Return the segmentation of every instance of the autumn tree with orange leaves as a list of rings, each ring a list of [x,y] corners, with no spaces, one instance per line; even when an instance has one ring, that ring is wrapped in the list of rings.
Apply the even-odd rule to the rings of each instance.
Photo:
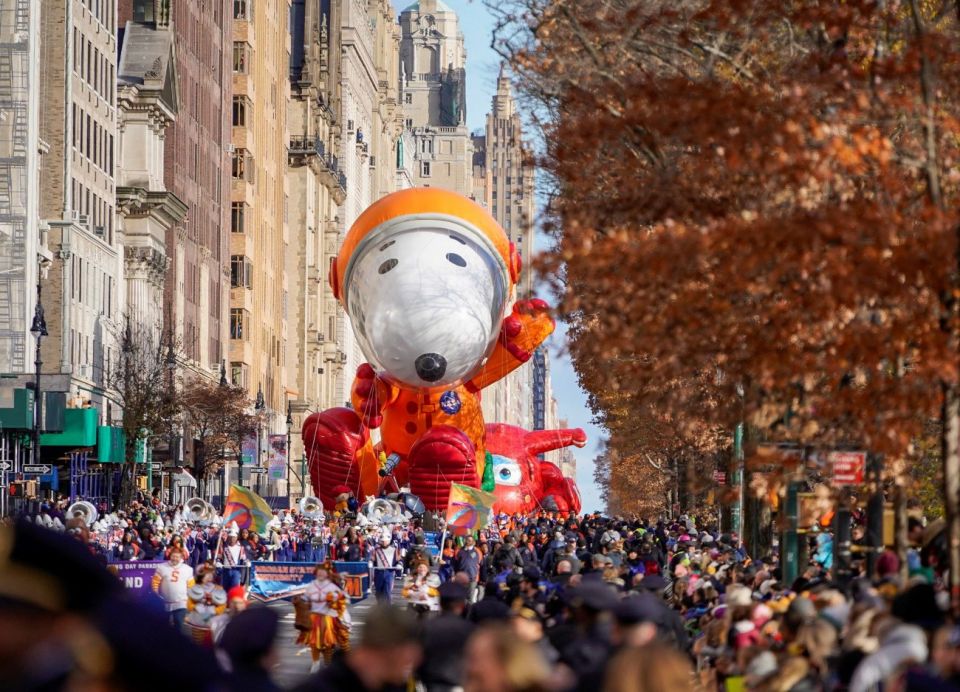
[[[958,201],[960,122],[960,10],[955,2],[924,0],[849,0],[843,3],[743,0],[657,1],[637,0],[522,0],[495,7],[501,19],[493,45],[509,60],[543,130],[542,166],[553,182],[549,213],[557,245],[544,264],[557,278],[561,314],[571,323],[573,363],[626,468],[634,466],[639,452],[659,453],[660,441],[635,420],[650,413],[703,430],[730,430],[742,418],[769,438],[827,449],[848,443],[884,456],[886,472],[903,484],[925,424],[939,418],[955,606],[960,603],[960,477],[958,379]],[[612,468],[611,484],[632,472]]]

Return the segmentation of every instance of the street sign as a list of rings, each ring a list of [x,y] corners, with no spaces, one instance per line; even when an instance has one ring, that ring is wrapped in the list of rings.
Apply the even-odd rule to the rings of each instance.
[[[251,467],[246,469],[248,473],[255,474],[262,474],[267,473],[268,469],[263,467]]]
[[[26,474],[36,474],[45,475],[50,473],[52,469],[51,465],[47,464],[25,464],[22,471]]]
[[[4,462],[0,462],[0,471],[8,471],[12,470],[13,466],[12,462],[6,461],[2,461]]]
[[[863,484],[867,453],[860,451],[835,451],[829,453],[827,458],[832,470],[832,480],[835,485],[856,485]]]
[[[718,470],[715,470],[713,474],[713,480],[715,484],[720,485],[726,485],[726,472]]]

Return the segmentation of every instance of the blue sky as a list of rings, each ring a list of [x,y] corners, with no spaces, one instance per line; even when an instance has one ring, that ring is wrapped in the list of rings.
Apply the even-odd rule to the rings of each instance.
[[[494,22],[485,5],[481,1],[459,0],[442,0],[458,14],[461,28],[464,34],[467,53],[467,124],[471,131],[484,128],[486,115],[489,111],[499,69],[499,57],[490,47]],[[551,371],[554,396],[558,403],[559,417],[567,419],[569,427],[582,427],[588,435],[588,444],[582,449],[574,449],[577,460],[577,481],[582,495],[584,511],[604,510],[598,489],[593,480],[593,460],[596,456],[601,432],[592,422],[592,415],[586,405],[586,396],[580,389],[571,363],[564,353],[565,332],[561,323],[550,341]],[[399,12],[413,0],[393,0]]]

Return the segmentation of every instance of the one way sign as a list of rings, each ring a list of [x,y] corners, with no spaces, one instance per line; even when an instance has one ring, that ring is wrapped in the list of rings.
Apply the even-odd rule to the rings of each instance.
[[[25,464],[22,471],[26,474],[38,474],[42,475],[49,474],[53,468],[48,464]]]

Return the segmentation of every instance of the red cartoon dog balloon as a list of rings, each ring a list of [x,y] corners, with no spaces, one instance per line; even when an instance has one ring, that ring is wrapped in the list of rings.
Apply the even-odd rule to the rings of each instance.
[[[352,388],[352,408],[339,408],[313,414],[304,421],[303,435],[314,491],[329,510],[335,506],[331,488],[345,484],[359,497],[377,493],[380,452],[399,460],[393,474],[400,485],[408,484],[430,510],[446,506],[451,481],[479,487],[485,464],[484,424],[478,393],[524,363],[555,327],[546,303],[540,300],[515,301],[515,286],[521,270],[520,258],[501,227],[487,211],[461,195],[439,189],[425,188],[395,192],[372,205],[354,222],[330,271],[330,285],[347,312],[366,362],[358,369]],[[375,449],[368,434],[375,427],[381,431],[381,445]]]

